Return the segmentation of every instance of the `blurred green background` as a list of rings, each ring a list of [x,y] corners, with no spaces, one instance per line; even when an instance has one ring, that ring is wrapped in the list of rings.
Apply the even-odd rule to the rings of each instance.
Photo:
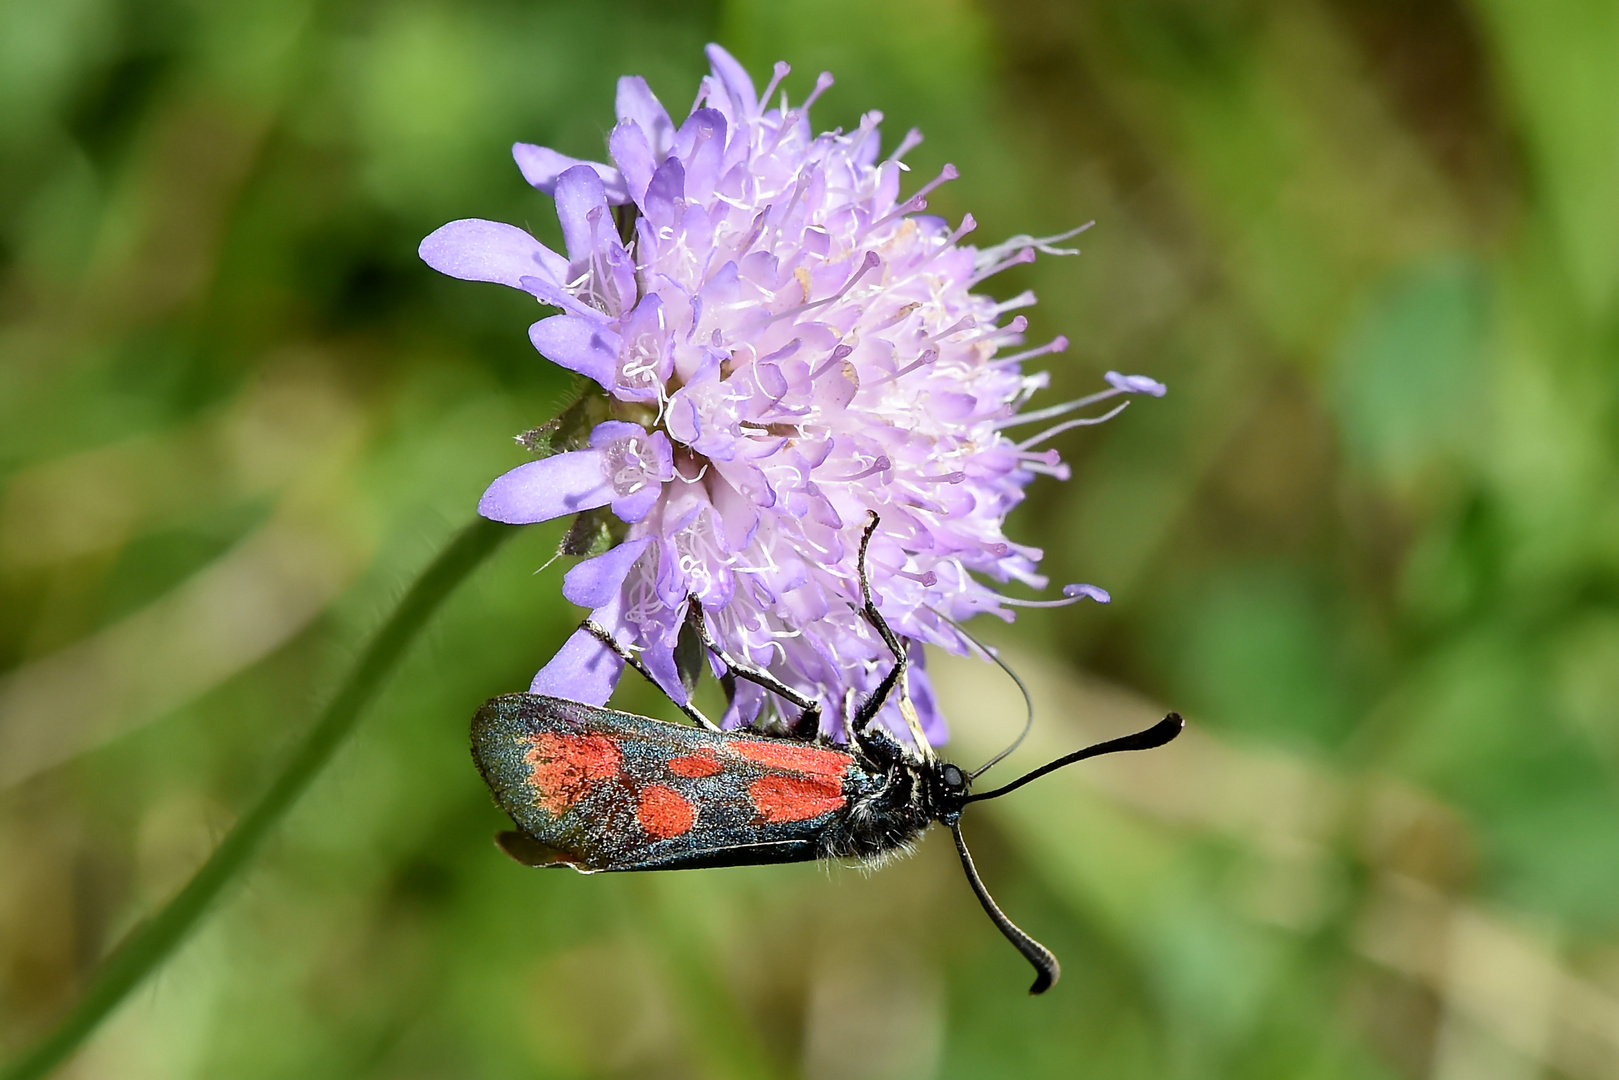
[[[1195,730],[1168,750],[1062,773],[970,815],[966,829],[1001,904],[1065,962],[1057,990],[1028,1000],[1026,967],[983,918],[942,835],[880,874],[810,866],[595,878],[523,871],[489,843],[502,822],[466,756],[467,718],[486,695],[521,688],[580,616],[558,598],[557,529],[528,528],[456,595],[354,737],[203,929],[63,1070],[70,1077],[1439,1077],[1619,1077],[1619,6],[1600,0],[897,0],[594,4],[469,0],[2,0],[0,16],[0,1061],[49,1030],[118,938],[175,891],[269,778],[411,577],[465,520],[487,480],[524,459],[509,437],[552,415],[568,385],[525,341],[531,299],[434,275],[414,255],[423,234],[459,216],[515,221],[556,243],[551,203],[524,185],[508,154],[514,139],[600,157],[617,75],[642,72],[678,116],[694,95],[706,40],[724,42],[759,76],[785,57],[795,99],[828,67],[839,80],[815,111],[821,129],[881,107],[890,144],[914,124],[929,138],[909,159],[922,178],[951,160],[964,174],[932,200],[952,220],[971,209],[981,243],[1097,220],[1080,258],[1046,259],[991,282],[998,296],[1034,287],[1033,336],[1071,336],[1046,402],[1094,389],[1108,368],[1163,378],[1171,394],[1059,443],[1075,479],[1037,482],[1009,531],[1044,547],[1053,578],[1102,583],[1116,599],[983,629],[1030,673],[1044,716],[1010,770],[1180,708]],[[1016,693],[987,665],[944,664],[938,674],[963,761],[992,752],[1017,726]],[[619,702],[655,711],[654,696],[628,680]]]

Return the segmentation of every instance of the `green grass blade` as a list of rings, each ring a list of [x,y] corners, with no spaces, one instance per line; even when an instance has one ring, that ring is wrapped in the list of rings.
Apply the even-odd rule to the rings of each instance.
[[[417,634],[449,594],[513,532],[512,528],[480,518],[463,530],[414,583],[322,715],[260,800],[246,813],[182,890],[158,914],[136,927],[102,965],[81,1000],[49,1034],[0,1073],[0,1080],[30,1080],[45,1076],[69,1057],[138,984],[168,961],[228,883],[250,862],[265,838],[306,789],[354,727],[364,709]]]

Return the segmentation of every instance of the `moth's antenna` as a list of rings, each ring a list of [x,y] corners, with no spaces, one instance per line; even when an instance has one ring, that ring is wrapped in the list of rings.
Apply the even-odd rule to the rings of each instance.
[[[1035,968],[1036,978],[1030,989],[1030,995],[1042,994],[1060,979],[1060,965],[1054,954],[1015,925],[1002,911],[990,895],[979,877],[957,820],[950,825],[965,872],[971,886],[985,911],[1001,932]]]
[[[1119,752],[1152,749],[1166,744],[1175,738],[1184,727],[1184,721],[1178,713],[1171,712],[1160,722],[1146,730],[1090,746],[1055,760],[1030,772],[1003,787],[985,793],[969,795],[963,802],[967,803],[1000,797],[1044,775],[1084,759]]]
[[[967,631],[958,622],[930,607],[934,614],[949,625],[966,640],[974,646],[1013,680],[1023,697],[1026,707],[1025,723],[1020,733],[1008,746],[978,768],[967,774],[969,780],[975,779],[1008,756],[1020,746],[1032,728],[1034,717],[1034,704],[1029,690],[1018,674],[1000,658],[997,652]]]

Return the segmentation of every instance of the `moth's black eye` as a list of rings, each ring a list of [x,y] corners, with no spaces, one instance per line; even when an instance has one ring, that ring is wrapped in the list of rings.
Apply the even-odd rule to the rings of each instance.
[[[965,778],[960,770],[955,765],[945,764],[941,771],[941,780],[946,788],[953,791],[965,789]]]

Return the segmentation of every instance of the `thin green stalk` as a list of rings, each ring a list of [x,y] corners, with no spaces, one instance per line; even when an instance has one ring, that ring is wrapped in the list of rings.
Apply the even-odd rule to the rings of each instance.
[[[350,676],[264,795],[241,819],[183,889],[160,912],[131,931],[95,974],[84,996],[54,1030],[0,1073],[0,1080],[33,1080],[46,1075],[73,1053],[126,996],[174,953],[225,886],[246,867],[272,828],[294,804],[352,730],[365,707],[418,632],[452,590],[515,530],[480,518],[464,530],[417,579],[359,661]]]

